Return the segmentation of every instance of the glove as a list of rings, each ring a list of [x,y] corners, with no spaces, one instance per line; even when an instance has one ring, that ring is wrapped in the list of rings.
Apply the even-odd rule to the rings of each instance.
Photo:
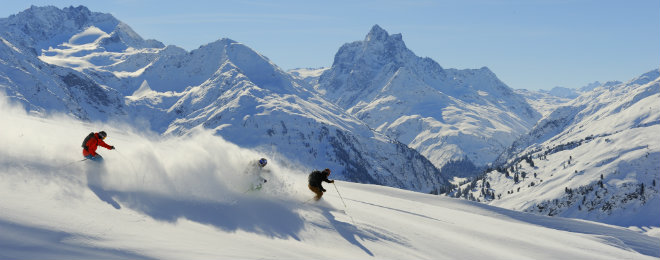
[[[326,190],[324,189],[320,189],[323,191],[321,192],[326,192]]]
[[[334,180],[331,180],[330,183],[334,183]]]
[[[114,150],[116,148],[114,146],[110,146],[111,149],[109,150]]]

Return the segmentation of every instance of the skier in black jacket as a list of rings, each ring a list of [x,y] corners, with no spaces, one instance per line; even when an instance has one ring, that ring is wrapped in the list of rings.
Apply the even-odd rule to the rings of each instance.
[[[309,183],[307,187],[317,195],[314,198],[315,201],[317,201],[323,196],[323,192],[327,191],[323,188],[322,183],[324,181],[328,183],[334,183],[334,180],[329,180],[328,177],[329,176],[331,171],[327,168],[321,172],[316,170],[311,173],[308,178]]]

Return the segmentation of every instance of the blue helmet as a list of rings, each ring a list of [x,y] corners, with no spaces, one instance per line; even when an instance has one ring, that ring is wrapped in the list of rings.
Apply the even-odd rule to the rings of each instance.
[[[262,167],[266,166],[267,162],[268,161],[264,158],[261,158],[258,162],[261,167]]]

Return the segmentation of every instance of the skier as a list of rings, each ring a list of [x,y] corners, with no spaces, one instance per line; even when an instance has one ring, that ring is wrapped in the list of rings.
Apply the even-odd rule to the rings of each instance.
[[[90,133],[85,139],[82,145],[83,149],[82,153],[85,158],[93,161],[102,162],[103,160],[102,155],[95,153],[99,145],[107,149],[112,150],[116,148],[108,144],[103,141],[108,135],[103,131],[101,131],[97,133]]]
[[[248,191],[261,190],[263,184],[267,182],[267,179],[262,176],[263,173],[269,172],[269,170],[263,168],[267,165],[267,159],[262,158],[258,160],[251,161],[248,167],[244,173],[250,175],[251,181],[251,186]]]
[[[321,172],[316,170],[309,174],[308,179],[309,183],[307,187],[317,195],[314,198],[315,201],[318,201],[323,196],[323,192],[327,191],[323,188],[322,183],[324,181],[328,183],[334,183],[334,180],[329,180],[328,178],[331,172],[330,169],[326,168]]]

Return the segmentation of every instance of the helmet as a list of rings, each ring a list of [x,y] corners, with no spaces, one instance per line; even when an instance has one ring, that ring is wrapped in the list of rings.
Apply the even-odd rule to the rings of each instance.
[[[268,161],[264,158],[261,158],[258,162],[261,167],[262,167],[266,166],[267,162]]]
[[[101,139],[105,139],[107,136],[106,132],[102,131],[101,130],[98,134],[98,135]]]

